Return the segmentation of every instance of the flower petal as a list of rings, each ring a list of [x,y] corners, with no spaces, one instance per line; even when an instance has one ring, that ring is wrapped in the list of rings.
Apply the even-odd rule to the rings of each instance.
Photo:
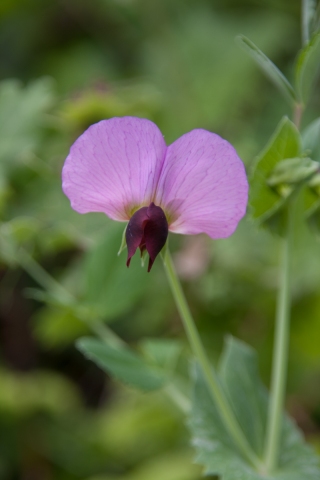
[[[122,117],[102,121],[89,127],[76,141],[73,145],[63,167],[63,190],[70,200],[72,208],[80,213],[95,212],[103,212],[113,219],[118,220],[128,220],[134,209],[143,205],[148,206],[151,202],[163,163],[165,157],[166,147],[162,134],[156,125],[149,120],[132,117]]]
[[[213,238],[223,238],[232,234],[236,228],[239,221],[245,214],[248,196],[248,184],[244,167],[234,148],[226,141],[217,135],[204,130],[198,129],[185,134],[168,147],[163,169],[160,177],[154,202],[166,210],[172,220],[169,223],[169,230],[177,233],[190,234],[206,233]]]

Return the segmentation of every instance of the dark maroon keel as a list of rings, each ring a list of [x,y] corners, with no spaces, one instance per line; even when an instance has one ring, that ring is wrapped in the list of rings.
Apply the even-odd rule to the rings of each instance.
[[[134,255],[139,246],[142,255],[143,251],[147,250],[149,257],[148,271],[149,273],[155,260],[155,259],[165,244],[168,236],[168,223],[165,215],[161,207],[157,206],[153,202],[147,207],[143,207],[134,213],[129,222],[126,231],[126,241],[128,250],[127,265],[129,267],[132,256]]]

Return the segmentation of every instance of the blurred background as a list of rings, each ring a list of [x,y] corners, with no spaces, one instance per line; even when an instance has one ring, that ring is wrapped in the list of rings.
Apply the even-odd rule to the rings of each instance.
[[[268,0],[34,0],[0,0],[0,406],[0,480],[199,480],[202,469],[192,463],[193,454],[182,413],[161,393],[141,394],[112,380],[74,347],[75,339],[91,333],[99,317],[134,348],[147,338],[180,339],[185,344],[182,327],[158,259],[149,275],[136,258],[129,270],[125,267],[125,253],[116,257],[124,225],[109,221],[103,214],[80,215],[73,211],[61,190],[61,167],[71,144],[90,124],[109,117],[127,115],[145,116],[158,124],[168,144],[187,131],[200,127],[216,132],[233,144],[248,168],[284,114],[292,115],[284,101],[235,43],[236,34],[246,34],[292,79],[294,58],[300,46],[300,0]],[[199,329],[212,360],[217,361],[226,333],[234,334],[258,350],[261,376],[269,384],[277,278],[279,240],[244,219],[231,239],[213,242],[204,236],[184,237],[171,235],[170,242],[176,264]],[[311,443],[320,447],[320,242],[303,226],[297,231],[292,279],[294,292],[287,408]],[[319,95],[305,113],[304,124],[319,115]],[[188,370],[188,348],[186,344],[180,361],[182,370]],[[66,290],[77,299],[74,303],[65,301]]]

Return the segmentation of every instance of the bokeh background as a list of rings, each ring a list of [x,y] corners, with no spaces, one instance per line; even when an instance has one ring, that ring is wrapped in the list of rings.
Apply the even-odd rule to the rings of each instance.
[[[72,143],[91,123],[114,116],[135,115],[149,118],[158,124],[168,143],[193,128],[201,127],[216,132],[234,144],[248,168],[284,114],[291,115],[286,103],[234,42],[236,34],[246,34],[292,79],[294,58],[300,46],[300,0],[89,0],[0,0],[0,404],[0,480],[199,480],[202,469],[192,463],[193,454],[182,413],[161,393],[141,394],[112,380],[74,347],[75,339],[92,333],[98,316],[134,348],[145,338],[168,338],[186,340],[159,259],[150,274],[140,268],[138,258],[127,271],[124,255],[116,257],[124,225],[111,222],[102,214],[77,215],[61,191],[60,169]],[[267,386],[269,380],[278,267],[278,239],[244,219],[231,239],[213,242],[204,236],[186,237],[171,235],[170,242],[176,264],[199,329],[212,360],[217,361],[225,335],[232,333],[258,349],[261,374]],[[318,241],[303,225],[297,230],[292,280],[294,293],[287,407],[311,443],[320,446],[320,250]],[[307,109],[304,124],[319,115],[320,101],[317,95]],[[46,271],[78,300],[71,305],[44,271]],[[180,369],[188,371],[188,348],[185,344]]]

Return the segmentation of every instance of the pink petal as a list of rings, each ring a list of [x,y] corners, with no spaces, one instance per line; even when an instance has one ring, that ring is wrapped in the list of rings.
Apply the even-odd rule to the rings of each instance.
[[[153,198],[153,194],[158,181],[163,162],[165,157],[166,147],[162,134],[156,125],[149,120],[132,117],[124,117],[104,120],[88,128],[74,143],[66,160],[62,171],[63,185],[63,190],[70,200],[72,208],[80,213],[95,212],[103,212],[113,219],[118,220],[128,220],[134,208],[149,205]]]
[[[227,237],[233,233],[239,221],[245,215],[248,195],[248,185],[244,166],[233,147],[219,136],[204,130],[198,129],[185,134],[168,147],[166,157],[157,188],[155,203],[165,209],[172,216],[172,220],[169,219],[169,230],[177,233],[190,234],[206,233],[213,238],[222,238]]]

